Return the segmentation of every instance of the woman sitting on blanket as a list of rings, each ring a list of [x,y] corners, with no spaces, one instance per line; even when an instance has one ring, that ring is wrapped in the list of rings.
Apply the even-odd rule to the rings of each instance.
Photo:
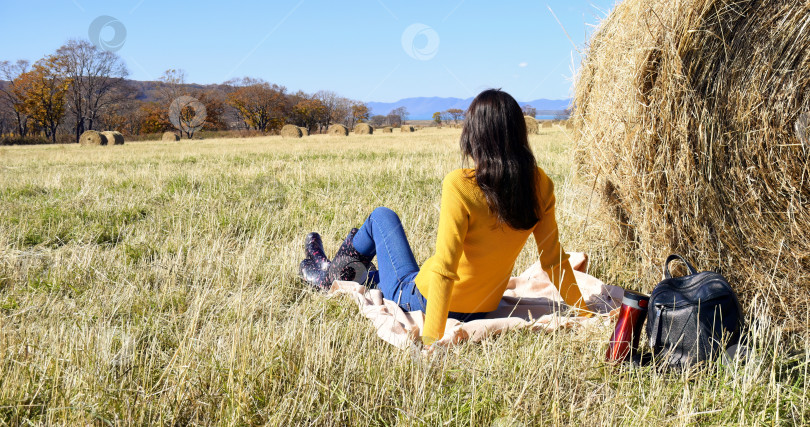
[[[364,284],[373,257],[377,257],[379,280],[378,286],[385,298],[396,302],[405,311],[421,310],[426,314],[422,340],[427,346],[443,336],[448,317],[464,321],[480,319],[497,308],[508,283],[516,260],[531,233],[535,238],[542,266],[568,305],[580,315],[589,315],[566,254],[561,247],[555,213],[555,195],[552,181],[537,164],[528,141],[525,119],[518,103],[508,93],[498,90],[486,90],[475,97],[468,110],[460,141],[461,153],[472,159],[476,168],[455,170],[446,175],[442,183],[441,206],[435,254],[420,268],[414,257],[399,218],[392,210],[382,207],[375,209],[360,228],[351,231],[331,263],[324,257],[318,234],[312,233],[308,236],[308,256],[301,264],[301,276],[314,286],[324,288],[335,280],[353,280]]]

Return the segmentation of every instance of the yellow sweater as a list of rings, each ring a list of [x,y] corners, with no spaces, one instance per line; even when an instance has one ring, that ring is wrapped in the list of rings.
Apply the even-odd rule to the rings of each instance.
[[[473,169],[457,169],[443,179],[440,215],[435,254],[424,263],[415,279],[416,286],[427,300],[426,316],[422,341],[428,344],[443,336],[449,311],[469,313],[486,312],[496,309],[509,281],[516,259],[531,233],[535,237],[542,267],[552,280],[567,304],[587,311],[566,254],[560,245],[558,228],[555,217],[555,198],[552,180],[538,167],[537,186],[540,219],[533,229],[516,230],[505,224],[498,226],[496,217],[490,213],[485,197],[475,181]]]

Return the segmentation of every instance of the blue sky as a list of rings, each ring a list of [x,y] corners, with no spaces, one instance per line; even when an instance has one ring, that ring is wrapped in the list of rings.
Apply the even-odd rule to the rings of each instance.
[[[353,2],[308,0],[211,2],[205,1],[107,0],[13,1],[3,0],[0,9],[0,60],[37,59],[54,51],[69,38],[87,38],[91,23],[100,16],[112,16],[125,28],[126,38],[118,53],[125,61],[134,80],[154,80],[169,68],[184,69],[189,83],[220,83],[234,77],[251,76],[306,92],[328,89],[358,100],[391,102],[405,97],[432,96],[467,98],[488,87],[501,87],[522,101],[540,98],[559,99],[570,97],[572,74],[580,59],[574,45],[581,50],[597,22],[612,8],[615,0],[581,0],[518,1],[468,0],[422,1],[366,0]],[[111,40],[116,34],[112,25],[102,28],[100,40]]]

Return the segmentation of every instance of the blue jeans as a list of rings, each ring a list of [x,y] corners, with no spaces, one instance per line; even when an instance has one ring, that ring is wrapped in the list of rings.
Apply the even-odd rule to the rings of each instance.
[[[416,286],[414,280],[419,271],[419,267],[415,259],[398,215],[390,209],[383,207],[378,207],[372,212],[353,238],[353,244],[356,250],[366,256],[376,256],[379,273],[379,282],[378,287],[382,291],[384,298],[396,302],[404,311],[426,311],[427,301]],[[465,321],[469,321],[484,318],[487,313],[468,313],[450,312],[447,317]]]

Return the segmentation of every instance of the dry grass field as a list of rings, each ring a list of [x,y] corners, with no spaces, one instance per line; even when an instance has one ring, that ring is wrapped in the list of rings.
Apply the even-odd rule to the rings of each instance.
[[[680,374],[624,367],[617,369],[602,363],[611,327],[538,335],[524,330],[425,356],[397,350],[377,338],[374,329],[347,299],[329,299],[305,287],[296,277],[305,233],[319,230],[330,254],[352,226],[358,226],[375,206],[389,206],[401,215],[419,263],[433,252],[442,176],[463,164],[457,146],[460,129],[426,129],[415,132],[338,137],[319,135],[292,140],[276,137],[170,142],[135,142],[113,147],[52,146],[0,147],[0,424],[58,424],[489,425],[712,424],[807,424],[810,420],[807,355],[788,357],[787,350],[808,348],[752,314],[754,348],[751,359]],[[592,273],[610,283],[649,291],[654,284],[633,280],[633,257],[618,251],[605,233],[607,217],[591,206],[592,187],[575,173],[567,131],[557,125],[530,137],[539,163],[555,181],[564,247],[591,253]],[[535,261],[536,252],[530,241],[516,264],[517,273]]]

